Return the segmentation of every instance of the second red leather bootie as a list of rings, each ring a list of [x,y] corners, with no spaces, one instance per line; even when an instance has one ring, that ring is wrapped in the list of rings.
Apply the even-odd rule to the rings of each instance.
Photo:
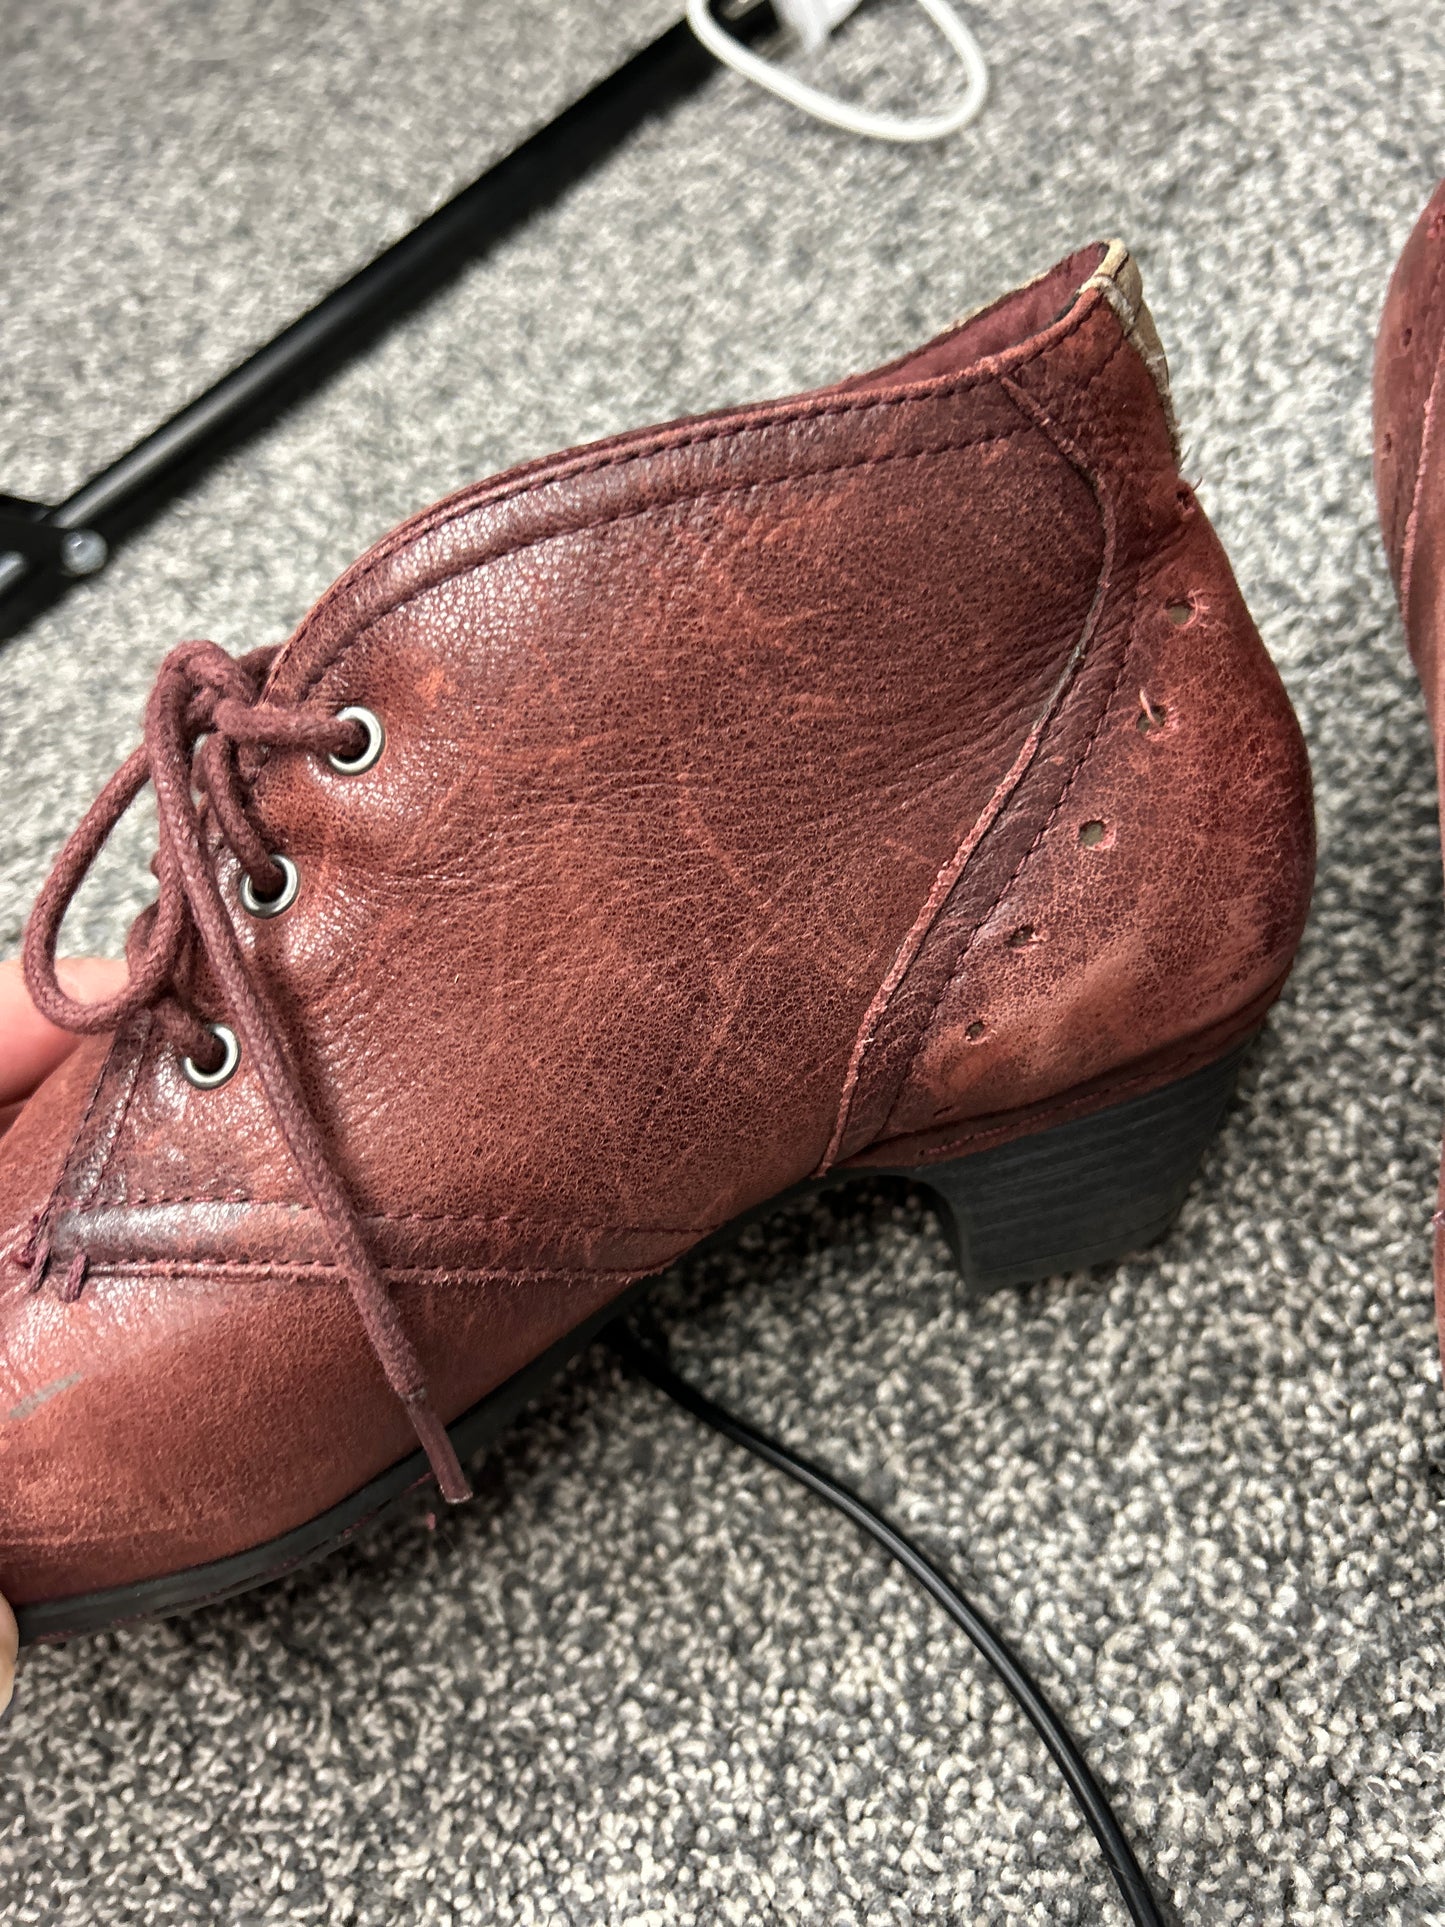
[[[1437,768],[1445,781],[1445,184],[1441,183],[1417,222],[1392,276],[1376,342],[1374,373],[1375,474],[1382,530],[1412,656],[1422,685],[1435,739]],[[1443,1172],[1435,1235],[1436,1304],[1442,1339],[1445,1343],[1445,1176]]]
[[[432,1473],[460,1498],[467,1454],[650,1273],[764,1202],[856,1172],[905,1172],[939,1196],[966,1275],[994,1283],[1102,1260],[1149,1240],[1171,1220],[1225,1099],[1239,1053],[1280,989],[1301,933],[1312,876],[1312,819],[1302,738],[1213,533],[1178,471],[1164,361],[1126,250],[1094,245],[908,357],[827,390],[645,431],[534,463],[465,491],[400,527],[340,578],[284,647],[236,661],[203,643],[173,653],[149,702],[144,738],[60,858],[27,938],[29,982],[48,1015],[92,1034],[0,1142],[0,1584],[32,1640],[214,1597],[287,1569]],[[160,806],[159,899],[132,934],[130,989],[97,1011],[66,1001],[52,971],[59,916],[113,822],[148,779]]]

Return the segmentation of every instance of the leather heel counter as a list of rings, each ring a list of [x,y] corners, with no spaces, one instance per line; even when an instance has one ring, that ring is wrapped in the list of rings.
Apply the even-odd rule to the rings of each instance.
[[[1377,335],[1374,358],[1375,479],[1383,540],[1404,621],[1408,643],[1438,738],[1445,666],[1445,540],[1441,534],[1445,493],[1445,453],[1442,449],[1442,416],[1445,412],[1445,184],[1441,183],[1417,222],[1394,270]]]
[[[1313,879],[1313,814],[1306,749],[1288,697],[1248,613],[1218,540],[1188,491],[1181,491],[1182,518],[1176,533],[1138,573],[1129,641],[1112,695],[1093,740],[1013,880],[961,947],[882,1132],[884,1140],[1036,1104],[1149,1058],[1167,1078],[1172,1048],[1257,1012],[1286,974],[1302,933]]]
[[[1410,559],[1411,527],[1429,421],[1429,404],[1445,350],[1445,182],[1441,182],[1417,221],[1393,271],[1376,338],[1373,363],[1374,457],[1376,490],[1384,545],[1396,588],[1404,600]]]

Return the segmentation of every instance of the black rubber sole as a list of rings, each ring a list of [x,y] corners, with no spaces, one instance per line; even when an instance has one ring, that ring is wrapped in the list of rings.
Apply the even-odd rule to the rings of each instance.
[[[1112,1261],[1157,1239],[1174,1220],[1229,1098],[1244,1048],[1165,1087],[1082,1118],[958,1159],[921,1167],[872,1168],[805,1182],[715,1234],[719,1240],[776,1209],[852,1179],[901,1178],[932,1194],[964,1280],[978,1293]],[[276,1578],[344,1543],[431,1478],[425,1455],[417,1451],[317,1518],[248,1551],[175,1574],[16,1610],[22,1645],[66,1638],[214,1602]],[[627,1313],[655,1281],[644,1277],[452,1423],[449,1434],[463,1463],[477,1456],[601,1329]]]

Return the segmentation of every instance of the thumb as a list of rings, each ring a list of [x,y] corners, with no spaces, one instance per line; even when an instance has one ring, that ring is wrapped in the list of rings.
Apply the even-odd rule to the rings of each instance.
[[[78,1039],[48,1023],[32,1005],[18,960],[0,963],[0,1107],[18,1104],[63,1061]],[[113,995],[123,986],[127,974],[124,962],[91,958],[63,959],[58,967],[63,990],[81,1001],[98,1001]]]

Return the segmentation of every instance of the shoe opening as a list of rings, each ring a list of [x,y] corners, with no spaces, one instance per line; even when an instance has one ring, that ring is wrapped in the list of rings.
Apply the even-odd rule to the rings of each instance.
[[[1035,280],[970,315],[946,333],[896,361],[836,384],[840,393],[866,387],[893,387],[961,371],[974,363],[1013,348],[1046,329],[1068,311],[1089,279],[1101,273],[1112,250],[1107,244],[1096,243],[1075,252]]]
[[[960,373],[982,361],[1022,345],[1063,318],[1086,290],[1098,290],[1116,315],[1127,339],[1142,359],[1158,392],[1177,459],[1178,439],[1165,355],[1143,294],[1142,280],[1137,266],[1122,241],[1093,243],[1071,254],[1040,277],[974,313],[935,340],[889,364],[837,384],[831,393],[897,387],[932,378]]]

